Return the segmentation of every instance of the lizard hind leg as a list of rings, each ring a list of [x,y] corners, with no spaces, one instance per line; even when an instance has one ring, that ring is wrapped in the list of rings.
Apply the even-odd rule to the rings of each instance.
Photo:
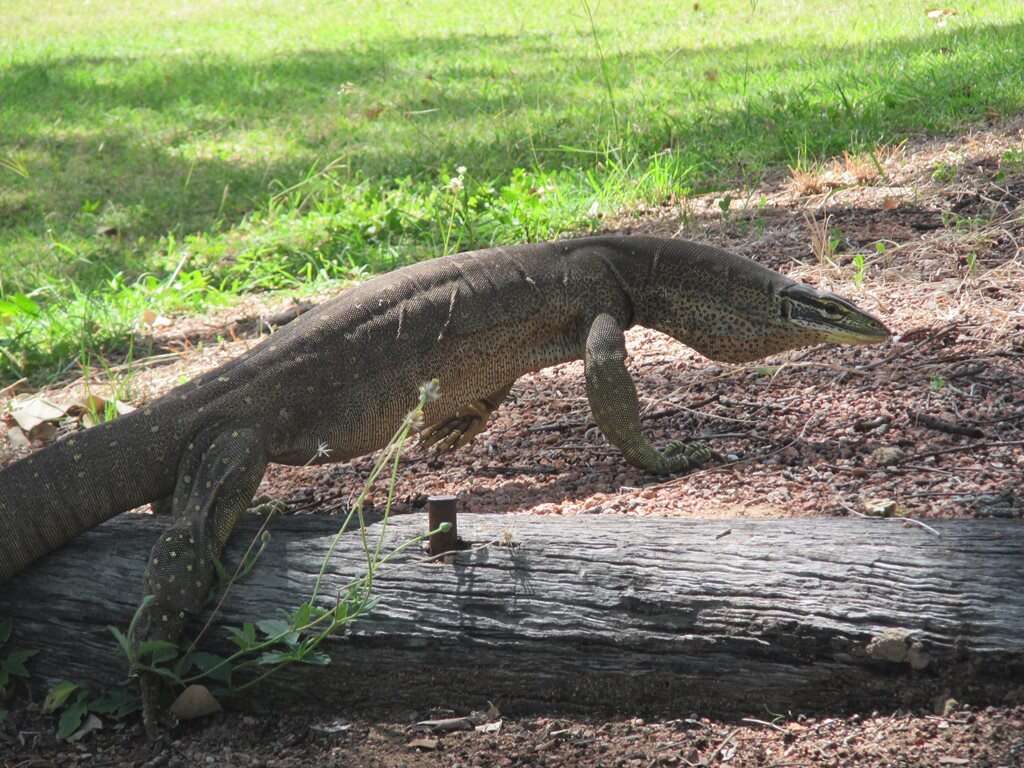
[[[216,577],[216,564],[232,530],[254,496],[264,472],[267,461],[259,434],[251,428],[229,428],[202,432],[194,438],[180,464],[176,486],[171,500],[172,524],[160,536],[153,548],[144,578],[144,592],[150,599],[141,615],[132,641],[137,649],[141,643],[151,640],[177,642],[187,614],[199,612],[206,603]],[[160,691],[159,678],[148,673],[142,677],[144,714],[148,733],[155,733]]]

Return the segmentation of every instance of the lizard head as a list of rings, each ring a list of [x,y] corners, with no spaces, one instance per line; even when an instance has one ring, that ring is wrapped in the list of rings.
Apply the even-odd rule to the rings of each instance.
[[[885,341],[891,334],[882,322],[844,298],[826,291],[820,291],[804,284],[795,283],[778,291],[777,308],[783,323],[816,336],[820,342],[847,344],[873,344]]]
[[[825,343],[868,344],[884,342],[891,334],[883,323],[844,298],[796,282],[783,275],[747,259],[716,248],[679,241],[662,250],[641,290],[636,292],[636,322],[666,333],[711,359],[729,362],[747,362],[788,350]]]

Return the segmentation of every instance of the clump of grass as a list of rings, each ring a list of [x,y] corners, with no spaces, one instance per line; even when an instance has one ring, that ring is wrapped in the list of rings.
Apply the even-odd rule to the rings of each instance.
[[[804,217],[809,236],[811,250],[819,266],[835,267],[834,257],[841,239],[836,235],[835,231],[831,226],[831,214],[826,214],[820,221],[812,214],[805,212]]]

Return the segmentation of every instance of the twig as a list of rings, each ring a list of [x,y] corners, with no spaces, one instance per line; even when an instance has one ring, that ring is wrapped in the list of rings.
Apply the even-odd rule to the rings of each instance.
[[[718,755],[728,744],[741,729],[739,728],[734,728],[715,748],[706,758],[701,761],[701,765],[709,766],[712,761],[716,759]]]
[[[982,450],[990,448],[1005,447],[1024,445],[1024,440],[1015,440],[1011,441],[997,441],[985,443],[977,443],[949,448],[917,454],[908,457],[903,461],[900,464],[940,455],[975,450]]]
[[[941,537],[941,533],[937,530],[920,521],[911,518],[899,516],[888,516],[882,517],[866,515],[850,508],[844,504],[840,504],[849,512],[854,515],[863,519],[882,521],[899,521],[916,525],[924,529],[937,537]]]
[[[853,426],[853,430],[860,432],[867,432],[882,426],[891,422],[892,417],[887,414],[884,414],[873,419],[869,419],[857,421]]]
[[[766,726],[780,732],[785,733],[788,731],[774,723],[773,723],[755,718],[742,718],[742,722],[746,722]]]
[[[534,433],[538,433],[556,431],[561,431],[567,429],[584,426],[588,423],[583,420],[578,421],[567,421],[555,422],[528,427],[526,432]]]
[[[487,476],[504,475],[531,474],[557,474],[559,470],[556,467],[549,465],[525,466],[519,465],[511,465],[507,466],[499,466],[481,467],[475,471],[480,474]]]
[[[863,372],[868,371],[891,362],[912,352],[923,346],[929,342],[943,337],[953,331],[958,329],[959,323],[952,323],[928,333],[923,339],[900,350],[896,351],[884,358],[864,365],[856,370]]]
[[[955,434],[975,438],[984,437],[984,432],[975,426],[960,424],[928,414],[908,409],[908,414],[913,422],[932,430],[939,431],[949,434]]]
[[[28,379],[23,377],[8,385],[0,390],[0,397],[4,397],[8,395],[8,393],[12,393],[21,385],[28,381]]]

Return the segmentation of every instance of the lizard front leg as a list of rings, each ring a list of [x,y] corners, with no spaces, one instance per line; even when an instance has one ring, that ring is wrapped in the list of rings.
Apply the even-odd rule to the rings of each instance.
[[[711,454],[707,446],[700,443],[671,442],[661,452],[653,446],[641,431],[638,399],[635,385],[625,365],[626,353],[624,333],[615,319],[608,314],[600,314],[592,323],[587,332],[584,361],[588,400],[597,425],[610,443],[620,449],[628,462],[637,467],[656,474],[667,474],[691,469],[707,461]]]
[[[437,424],[424,427],[419,434],[421,444],[428,448],[434,448],[438,453],[450,451],[467,445],[479,434],[485,430],[489,419],[507,397],[513,386],[514,382],[492,393],[486,397],[475,401],[466,406],[453,416],[445,421]]]
[[[253,498],[267,464],[262,442],[255,430],[227,428],[200,433],[193,440],[180,464],[175,491],[171,498],[172,524],[160,537],[153,548],[144,579],[144,593],[153,597],[143,610],[132,641],[136,646],[150,639],[177,642],[187,615],[199,612],[204,607],[216,576],[215,565],[234,526]],[[144,718],[147,731],[152,737],[156,731],[161,689],[160,677],[147,672],[141,676]]]

